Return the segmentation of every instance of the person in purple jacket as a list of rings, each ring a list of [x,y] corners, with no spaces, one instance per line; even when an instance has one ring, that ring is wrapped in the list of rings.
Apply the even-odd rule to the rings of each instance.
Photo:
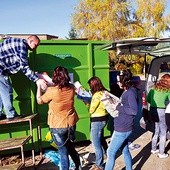
[[[107,153],[107,158],[105,168],[105,170],[112,170],[114,169],[115,161],[118,150],[120,150],[121,149],[124,156],[125,166],[126,166],[126,170],[132,170],[132,159],[131,155],[129,151],[128,142],[128,138],[132,132],[134,121],[135,115],[136,115],[138,111],[137,98],[137,93],[135,89],[132,85],[132,77],[133,79],[132,73],[128,70],[126,70],[122,72],[120,79],[120,84],[124,91],[121,96],[120,99],[121,99],[121,103],[117,106],[117,110],[119,111],[119,116],[114,118],[114,131],[111,138],[111,141],[108,148]]]

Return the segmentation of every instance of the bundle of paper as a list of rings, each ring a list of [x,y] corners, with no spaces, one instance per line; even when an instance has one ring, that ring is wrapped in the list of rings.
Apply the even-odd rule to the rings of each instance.
[[[109,114],[113,117],[117,117],[118,115],[118,110],[116,110],[116,106],[120,103],[120,99],[114,95],[108,92],[109,91],[104,91],[104,92],[101,98],[101,102],[104,104],[105,108]]]
[[[91,93],[86,90],[80,83],[81,82],[76,81],[74,84],[75,88],[76,88],[77,98],[84,101],[84,102],[88,103],[92,102],[91,101],[92,96]]]

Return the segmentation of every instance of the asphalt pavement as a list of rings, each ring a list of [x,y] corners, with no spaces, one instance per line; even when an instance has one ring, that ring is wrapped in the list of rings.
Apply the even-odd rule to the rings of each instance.
[[[170,170],[170,155],[167,159],[162,159],[158,158],[157,154],[151,154],[151,140],[153,132],[152,133],[153,129],[152,125],[148,125],[146,130],[142,129],[139,124],[139,121],[140,117],[137,117],[135,121],[134,131],[132,137],[131,135],[131,140],[133,145],[138,144],[139,147],[136,149],[130,150],[132,156],[133,162],[133,170]],[[76,144],[76,149],[80,155],[82,159],[82,170],[89,170],[92,165],[94,164],[94,160],[93,153],[94,153],[93,148],[90,141],[87,141]],[[48,159],[44,159],[36,168],[38,170],[58,170],[59,168],[55,165]],[[114,170],[125,170],[125,165],[122,153],[118,153],[117,156]],[[167,145],[170,145],[170,141],[168,139],[167,141],[166,148],[166,152],[170,154],[170,147]],[[34,168],[32,167],[28,167],[27,170],[31,170]],[[108,144],[109,144],[110,138],[109,136],[107,139]],[[88,155],[90,154],[88,153],[92,153],[90,158]],[[86,159],[89,158],[88,161]]]

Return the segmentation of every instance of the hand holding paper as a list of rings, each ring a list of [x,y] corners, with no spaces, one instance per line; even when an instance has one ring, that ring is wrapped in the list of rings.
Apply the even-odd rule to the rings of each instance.
[[[54,83],[52,81],[51,76],[50,78],[46,72],[42,72],[44,73],[38,73],[38,77],[41,79],[45,80],[46,81],[48,86],[52,86]]]
[[[90,92],[86,91],[78,81],[77,80],[74,84],[74,85],[76,89],[77,97],[78,99],[83,100],[84,103],[90,103],[91,101],[92,96]]]

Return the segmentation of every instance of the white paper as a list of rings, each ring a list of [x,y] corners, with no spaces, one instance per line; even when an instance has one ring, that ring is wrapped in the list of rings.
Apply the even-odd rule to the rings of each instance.
[[[116,110],[117,105],[120,103],[120,99],[114,95],[106,91],[105,91],[102,96],[101,98],[101,102],[104,104],[105,108],[109,114],[113,117],[117,117],[119,112],[117,111],[119,110]]]

